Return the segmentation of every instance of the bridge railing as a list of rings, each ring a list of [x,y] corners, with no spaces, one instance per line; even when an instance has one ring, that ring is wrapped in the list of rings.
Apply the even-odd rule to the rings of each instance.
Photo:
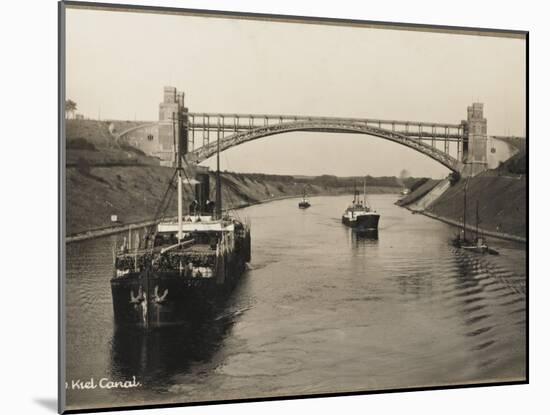
[[[196,119],[208,119],[207,125],[217,125],[218,120],[231,120],[232,122],[225,125],[234,125],[234,120],[254,120],[253,123],[262,122],[266,125],[271,123],[308,120],[309,121],[336,121],[365,123],[375,125],[404,125],[428,127],[436,127],[462,130],[462,124],[424,122],[420,121],[398,120],[378,119],[351,117],[334,117],[324,116],[302,115],[274,114],[248,114],[226,113],[199,113],[191,112],[187,114],[191,120]],[[243,122],[240,126],[247,127]]]
[[[452,170],[459,171],[460,159],[449,154],[449,141],[446,141],[443,149],[438,148],[434,145],[426,143],[423,139],[414,139],[398,132],[359,122],[353,122],[338,120],[302,120],[272,124],[268,124],[234,133],[225,138],[221,136],[221,128],[217,129],[216,140],[203,142],[203,145],[192,151],[192,159],[196,162],[200,162],[214,155],[218,149],[217,139],[220,139],[219,149],[223,151],[229,148],[258,138],[276,134],[300,131],[308,131],[365,134],[388,139],[419,151],[440,162]]]
[[[202,137],[203,144],[210,142],[211,132],[219,133],[224,137],[232,133],[237,133],[262,127],[268,127],[272,125],[304,121],[324,123],[336,122],[371,126],[384,129],[414,138],[425,140],[431,140],[434,145],[437,141],[454,142],[461,142],[464,137],[463,124],[434,123],[411,121],[340,117],[327,117],[299,115],[269,114],[244,114],[222,113],[188,113],[187,124],[190,133],[190,137],[194,146],[196,136]]]

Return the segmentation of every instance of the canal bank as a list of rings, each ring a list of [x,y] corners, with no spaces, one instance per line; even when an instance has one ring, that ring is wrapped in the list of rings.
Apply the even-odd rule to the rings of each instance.
[[[157,221],[153,220],[146,220],[146,221],[97,229],[83,232],[73,235],[67,236],[64,242],[69,243],[107,236],[138,229],[153,225]],[[266,199],[261,201],[252,202],[243,204],[237,207],[233,207],[229,209],[224,209],[224,211],[241,209],[252,206],[284,199],[298,198],[300,195],[289,195],[275,198]],[[178,217],[174,216],[167,220],[174,220]]]
[[[527,242],[527,177],[523,175],[504,175],[495,170],[491,170],[472,178],[465,178],[453,184],[444,181],[427,183],[396,203],[413,212],[422,214],[454,226],[463,226],[465,201],[464,196],[466,191],[466,226],[468,230],[476,230],[476,216],[480,217],[478,227],[485,235],[525,243]],[[439,194],[435,194],[439,189],[445,189]]]
[[[527,238],[510,234],[482,229],[480,226],[480,230],[484,235],[496,238],[518,242],[523,243],[527,243]],[[417,212],[429,217],[435,219],[453,226],[459,227],[463,227],[463,224],[459,222],[443,217],[441,217],[426,211],[421,212]],[[475,232],[477,227],[468,224],[467,223],[466,227],[468,231]]]

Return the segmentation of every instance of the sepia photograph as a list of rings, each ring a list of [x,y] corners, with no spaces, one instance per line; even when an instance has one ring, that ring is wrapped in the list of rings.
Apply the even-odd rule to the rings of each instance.
[[[477,386],[522,384],[528,382],[528,246],[528,125],[527,88],[528,32],[515,30],[474,28],[74,2],[59,2],[60,80],[60,350],[59,395],[61,411],[82,411],[342,395]]]

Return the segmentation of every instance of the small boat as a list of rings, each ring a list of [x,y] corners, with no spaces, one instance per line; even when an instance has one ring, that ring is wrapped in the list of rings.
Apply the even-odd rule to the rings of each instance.
[[[343,224],[352,228],[358,232],[370,232],[377,231],[379,222],[380,216],[368,203],[366,196],[366,182],[364,182],[364,192],[363,200],[360,200],[358,191],[354,188],[354,197],[351,205],[347,207],[342,216],[342,222]]]
[[[489,247],[479,229],[479,202],[476,200],[476,224],[475,237],[472,239],[468,239],[467,235],[466,218],[466,210],[467,204],[466,200],[467,186],[466,184],[464,191],[464,202],[463,225],[461,232],[455,237],[452,242],[454,246],[475,253],[484,254],[499,255],[499,252]]]
[[[300,209],[306,209],[310,207],[311,205],[308,199],[307,198],[306,190],[304,188],[304,191],[302,199],[299,203],[298,205]]]
[[[454,245],[468,251],[477,253],[482,254],[486,254],[499,255],[499,252],[491,248],[487,245],[483,237],[477,237],[474,241],[462,240],[458,239],[456,244]]]

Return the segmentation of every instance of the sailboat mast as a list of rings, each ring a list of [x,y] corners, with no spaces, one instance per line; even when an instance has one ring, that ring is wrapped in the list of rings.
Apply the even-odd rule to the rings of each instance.
[[[464,187],[464,202],[463,221],[463,237],[465,241],[466,239],[466,228],[467,230],[466,223],[466,215],[467,202],[466,198],[467,194],[467,180]]]
[[[479,200],[476,200],[476,239],[478,239],[479,235]]]
[[[363,201],[365,208],[367,204],[366,197],[366,178],[364,178],[363,189],[364,199]]]

